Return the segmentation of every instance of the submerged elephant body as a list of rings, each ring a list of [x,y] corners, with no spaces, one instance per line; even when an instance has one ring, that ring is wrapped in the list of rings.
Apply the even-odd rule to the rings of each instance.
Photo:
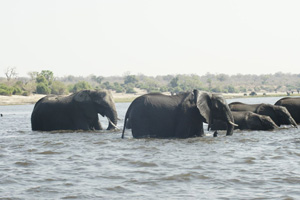
[[[297,127],[297,125],[295,121],[289,112],[285,107],[261,103],[263,104],[246,104],[239,102],[234,102],[229,104],[231,111],[249,111],[262,115],[268,116],[274,121],[277,126],[284,125],[291,125]]]
[[[242,111],[236,112],[238,111],[232,111],[232,114],[234,118],[235,123],[239,126],[235,127],[236,129],[245,130],[272,130],[279,127],[274,123],[274,122],[269,116],[261,115],[254,113],[250,111]],[[218,120],[215,120],[212,125],[211,129],[214,130],[225,130],[227,129],[227,125],[223,122]]]
[[[165,95],[158,93],[152,93],[141,96],[137,98],[132,102],[127,111],[125,117],[122,138],[124,137],[125,128],[131,128],[133,137],[138,138],[148,137],[155,138],[168,138],[172,137],[179,138],[186,138],[190,137],[201,136],[204,134],[203,127],[203,122],[210,124],[213,119],[219,119],[224,121],[228,124],[227,135],[231,135],[233,132],[234,121],[229,108],[224,98],[218,95],[205,93],[201,93],[197,90],[194,91],[171,96]]]
[[[59,130],[101,130],[102,128],[98,117],[98,113],[105,116],[109,119],[109,125],[107,129],[113,129],[117,123],[117,114],[114,102],[111,95],[109,91],[96,91],[84,90],[73,94],[69,96],[62,97],[58,96],[47,96],[41,99],[36,103],[32,113],[31,118],[32,130],[46,131]]]
[[[286,108],[290,113],[298,125],[300,122],[300,97],[284,97],[276,102],[275,105],[280,106],[282,106]]]

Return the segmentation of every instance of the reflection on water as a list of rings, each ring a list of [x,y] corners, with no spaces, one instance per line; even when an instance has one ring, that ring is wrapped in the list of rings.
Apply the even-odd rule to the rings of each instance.
[[[206,136],[201,138],[177,139],[133,139],[130,130],[126,131],[125,139],[121,139],[121,131],[113,132],[102,131],[94,132],[75,132],[69,133],[31,132],[30,117],[33,105],[25,105],[21,106],[0,106],[0,111],[4,116],[0,118],[0,197],[6,199],[163,199],[179,199],[183,198],[192,199],[300,199],[300,175],[300,130],[288,126],[272,131],[235,131],[233,136],[225,138],[225,132],[220,132],[219,137],[213,138],[211,132],[207,132]],[[248,103],[273,103],[280,98],[251,98],[237,100]],[[129,104],[125,103],[116,104],[120,120],[117,126],[122,129],[124,116]],[[105,118],[100,118],[104,126],[108,123]],[[227,100],[229,103],[238,99]]]

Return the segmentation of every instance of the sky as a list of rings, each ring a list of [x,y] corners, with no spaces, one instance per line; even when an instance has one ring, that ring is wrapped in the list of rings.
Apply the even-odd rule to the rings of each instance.
[[[203,75],[207,73],[232,75],[237,74],[272,74],[277,72],[290,73],[300,73],[300,0],[208,0],[104,0],[0,0],[0,77],[4,77],[5,70],[9,67],[15,67],[19,76],[28,76],[28,72],[47,70],[52,70],[55,76],[87,76],[93,74],[99,76],[121,76],[125,74],[143,74],[147,76],[185,74],[192,74]]]

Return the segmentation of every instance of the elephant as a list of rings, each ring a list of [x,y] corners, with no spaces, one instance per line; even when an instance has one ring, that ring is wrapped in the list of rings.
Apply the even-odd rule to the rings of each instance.
[[[239,102],[234,102],[229,104],[231,111],[249,111],[262,115],[270,116],[272,120],[276,123],[277,126],[284,125],[291,125],[297,128],[297,124],[289,112],[285,107],[261,103],[263,104],[246,104]]]
[[[292,117],[293,117],[297,124],[299,124],[300,122],[300,97],[285,97],[283,98],[282,98],[275,103],[275,105],[280,106],[284,106],[290,113]]]
[[[36,102],[31,116],[31,120],[32,130],[37,131],[69,130],[101,130],[103,129],[99,121],[98,113],[108,118],[109,122],[107,130],[110,130],[116,128],[117,120],[118,120],[116,108],[110,91],[103,90],[103,91],[82,90],[71,95],[67,96],[55,96],[51,95],[43,97],[43,98]]]
[[[232,114],[234,118],[234,122],[239,126],[234,128],[236,129],[245,130],[272,130],[278,127],[272,119],[268,116],[257,114],[250,111],[231,111]],[[212,126],[211,125],[211,130],[226,130],[227,128],[227,124],[219,120],[214,120]]]
[[[221,95],[211,94],[204,92],[202,93],[197,90],[193,90],[193,92],[186,92],[171,96],[172,95],[166,95],[159,93],[151,93],[143,95],[135,99],[130,105],[126,113],[124,121],[124,125],[122,134],[122,138],[124,138],[125,128],[132,129],[132,134],[134,138],[181,138],[198,137],[204,135],[203,122],[207,123],[210,125],[213,119],[219,119],[228,124],[227,135],[232,135],[234,127],[235,126],[233,117],[227,103]]]

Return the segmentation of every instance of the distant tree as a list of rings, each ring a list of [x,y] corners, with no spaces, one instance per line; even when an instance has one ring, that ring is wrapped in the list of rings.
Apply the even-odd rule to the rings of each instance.
[[[246,93],[247,91],[247,89],[245,87],[241,86],[239,88],[240,93],[241,92]]]
[[[204,89],[203,86],[202,82],[200,80],[199,76],[195,75],[181,75],[180,78],[180,89],[181,87],[183,91],[192,91],[194,89],[198,89],[202,90]]]
[[[30,94],[31,94],[36,91],[36,85],[37,85],[35,81],[32,80],[27,82],[23,85],[23,87],[26,93],[22,94],[24,95],[25,94],[26,96]]]
[[[116,92],[117,93],[121,93],[125,91],[125,90],[121,85],[120,83],[116,82],[114,82],[113,87],[113,88]]]
[[[125,76],[124,80],[124,84],[135,84],[139,81],[138,80],[135,75],[129,75]]]
[[[41,76],[45,77],[45,78],[47,81],[48,85],[51,85],[54,79],[54,75],[52,71],[48,70],[42,70],[40,74],[37,76]]]
[[[212,91],[212,79],[210,77],[209,79],[207,79],[208,86],[209,88],[208,87],[209,91]]]
[[[45,83],[43,84],[48,85],[48,81],[46,79],[43,75],[38,75],[36,78],[36,82],[39,83]]]
[[[41,74],[38,74],[36,78],[36,93],[39,94],[49,94],[51,93],[51,89],[48,86],[48,82],[45,77]]]
[[[228,89],[228,93],[235,93],[236,91],[234,86],[230,85],[226,88]]]
[[[132,94],[131,93],[133,94],[138,93],[133,89],[135,88],[130,87],[126,89],[126,93]]]
[[[220,86],[217,86],[213,88],[212,87],[211,92],[217,93],[221,93],[222,91]]]
[[[37,84],[36,89],[36,93],[41,94],[50,94],[51,92],[51,90],[45,83],[41,82]]]
[[[162,87],[160,83],[156,80],[152,78],[148,77],[144,77],[144,80],[141,80],[136,86],[147,91],[148,93],[151,92],[159,92],[161,87]]]
[[[113,89],[113,86],[110,84],[111,83],[107,81],[102,84],[104,88],[105,89],[109,90]]]
[[[4,95],[11,96],[12,95],[13,89],[5,84],[1,83],[0,84],[0,95]]]
[[[58,81],[55,81],[52,83],[51,94],[62,95],[67,93],[67,89],[66,85],[62,82]]]
[[[283,77],[284,75],[285,74],[281,72],[277,72],[277,74],[276,72],[274,76],[277,77]]]
[[[228,79],[228,75],[222,74],[218,75],[217,76],[217,80],[220,80],[218,81],[223,82],[227,80]]]
[[[75,82],[76,81],[76,77],[72,75],[70,75],[66,77],[66,81],[71,82]]]
[[[93,81],[98,82],[96,83],[101,84],[104,79],[104,77],[100,76],[96,76],[94,75],[91,77]]]
[[[132,83],[130,84],[125,85],[126,91],[126,93],[136,93],[135,89],[134,91],[134,86]]]
[[[81,81],[75,84],[73,84],[75,85],[68,90],[71,90],[69,91],[73,93],[83,90],[88,89],[92,89],[91,85],[87,82],[85,81]]]
[[[9,81],[13,78],[16,78],[17,76],[16,67],[8,67],[7,69],[6,67],[5,74],[7,81]]]
[[[179,86],[179,82],[178,84],[179,81],[179,77],[177,76],[173,78],[170,82],[170,86],[173,88],[175,88]]]
[[[27,74],[30,76],[31,80],[36,80],[37,77],[39,73],[37,72],[28,72]]]
[[[267,82],[269,78],[269,76],[267,75],[263,75],[262,78],[262,82],[261,80],[262,85],[265,85]]]
[[[168,90],[167,86],[161,86],[159,90],[161,92],[167,92]]]

